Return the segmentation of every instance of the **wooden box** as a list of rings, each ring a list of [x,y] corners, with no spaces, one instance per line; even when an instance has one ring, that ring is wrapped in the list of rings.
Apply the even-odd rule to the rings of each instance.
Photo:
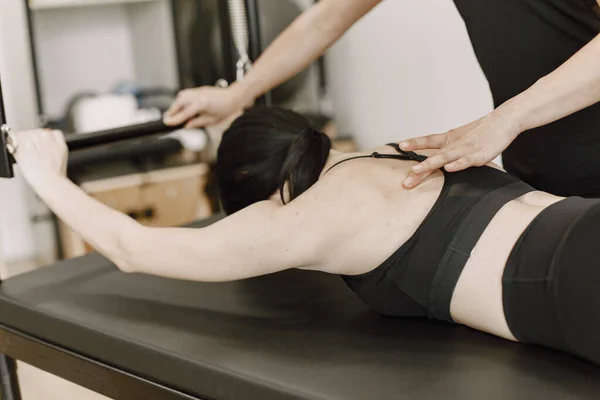
[[[209,199],[204,193],[208,178],[209,167],[205,164],[194,164],[114,177],[90,180],[80,183],[80,187],[92,197],[114,209],[121,211],[147,226],[162,227],[181,226],[212,215],[212,211]],[[60,234],[64,258],[70,258],[82,255],[92,250],[90,246],[64,224],[60,222]]]

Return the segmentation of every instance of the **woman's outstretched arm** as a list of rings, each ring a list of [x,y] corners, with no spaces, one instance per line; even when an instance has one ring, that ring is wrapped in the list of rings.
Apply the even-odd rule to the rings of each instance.
[[[113,262],[123,271],[145,273],[179,279],[205,281],[224,281],[241,279],[312,264],[315,252],[305,250],[319,245],[313,227],[305,226],[310,222],[295,210],[288,211],[271,201],[258,203],[204,229],[182,228],[147,228],[125,215],[108,207],[92,198],[65,177],[64,173],[67,151],[61,132],[40,130],[16,134],[20,146],[15,155],[21,171],[38,195],[60,219],[97,250]]]

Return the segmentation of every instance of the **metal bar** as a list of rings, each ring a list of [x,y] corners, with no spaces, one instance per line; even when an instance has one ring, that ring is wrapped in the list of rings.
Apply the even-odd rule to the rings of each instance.
[[[7,123],[6,118],[2,89],[1,80],[0,81],[0,125],[3,125]]]
[[[125,160],[134,160],[144,158],[160,157],[179,152],[183,147],[180,141],[174,138],[152,138],[133,141],[129,143],[121,143],[117,146],[109,146],[95,147],[70,153],[68,159],[68,171],[70,172],[79,168],[101,163],[106,163]]]
[[[43,96],[39,76],[39,70],[36,52],[36,45],[35,34],[33,24],[33,17],[31,8],[29,6],[29,0],[23,0],[23,2],[25,9],[28,32],[30,53],[36,98],[37,116],[38,114],[39,124],[43,127],[47,123],[43,106]]]
[[[258,5],[256,0],[245,0],[246,6],[246,12],[248,20],[248,44],[249,46],[248,51],[248,55],[253,62],[258,58],[262,50],[261,36],[260,31],[260,26],[258,10]]]
[[[260,23],[259,6],[257,0],[245,0],[246,8],[246,12],[248,20],[248,32],[249,46],[248,55],[252,62],[256,61],[262,52],[263,48],[262,43],[262,38],[260,30]],[[268,92],[256,99],[256,103],[271,106],[272,102],[270,92]]]
[[[14,358],[76,384],[116,400],[144,399],[161,400],[207,400],[197,395],[191,395],[148,379],[89,358],[5,327],[0,326],[0,351]],[[17,398],[9,398],[4,400],[21,400]]]
[[[15,360],[3,354],[0,354],[0,373],[1,377],[0,382],[0,395],[2,400],[21,400],[20,389],[17,374],[17,365]]]
[[[169,126],[164,124],[162,120],[148,122],[82,134],[66,134],[65,138],[67,145],[70,150],[76,150],[128,140],[135,139],[152,135],[170,132],[182,128],[184,125],[174,126]],[[14,160],[7,150],[6,135],[0,133],[0,178],[10,178],[14,176],[12,166]],[[5,122],[2,104],[1,86],[0,89],[0,121]]]
[[[236,58],[237,52],[233,43],[228,5],[226,1],[218,0],[216,4],[219,21],[219,27],[223,58],[222,60],[225,73],[224,79],[225,79],[230,83],[234,82],[236,77],[236,70],[235,66],[237,57]]]
[[[182,125],[178,126],[166,126],[162,120],[158,120],[149,122],[109,129],[100,131],[78,134],[66,134],[65,138],[67,145],[70,150],[74,150],[112,143],[119,141],[129,140],[160,133],[165,133],[182,128]]]
[[[3,96],[1,81],[0,82],[0,177],[10,178],[14,176],[12,165],[13,165],[14,161],[12,157],[9,153],[7,147],[7,135],[2,127],[5,127],[7,122],[6,119]]]

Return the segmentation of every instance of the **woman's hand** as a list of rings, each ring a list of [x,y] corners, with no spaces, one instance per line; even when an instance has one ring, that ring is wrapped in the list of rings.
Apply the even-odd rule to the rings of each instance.
[[[185,128],[199,128],[214,125],[220,123],[232,114],[240,110],[252,102],[245,99],[241,92],[235,89],[235,84],[227,88],[205,86],[191,89],[185,89],[180,91],[172,105],[166,112],[163,119],[165,124],[173,126],[186,123]]]
[[[43,183],[48,177],[55,176],[65,176],[66,174],[68,151],[62,131],[42,129],[27,131],[13,133],[17,143],[16,150],[13,155],[18,165],[26,180],[33,186]]]
[[[411,139],[401,143],[400,147],[406,151],[415,151],[429,149],[439,149],[426,160],[413,167],[411,172],[402,184],[407,188],[412,188],[416,186],[437,169],[442,168],[449,172],[456,172],[474,166],[482,166],[490,162],[500,154],[522,131],[511,114],[503,108],[499,108],[482,118],[464,126],[451,130],[445,133],[432,135]]]

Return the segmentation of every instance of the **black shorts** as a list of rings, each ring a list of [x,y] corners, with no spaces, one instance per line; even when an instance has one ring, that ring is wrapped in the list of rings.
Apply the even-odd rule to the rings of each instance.
[[[600,200],[572,197],[561,201],[547,208],[535,218],[519,239],[509,257],[503,276],[503,306],[509,328],[516,338],[522,342],[546,346],[567,352],[600,364]]]

